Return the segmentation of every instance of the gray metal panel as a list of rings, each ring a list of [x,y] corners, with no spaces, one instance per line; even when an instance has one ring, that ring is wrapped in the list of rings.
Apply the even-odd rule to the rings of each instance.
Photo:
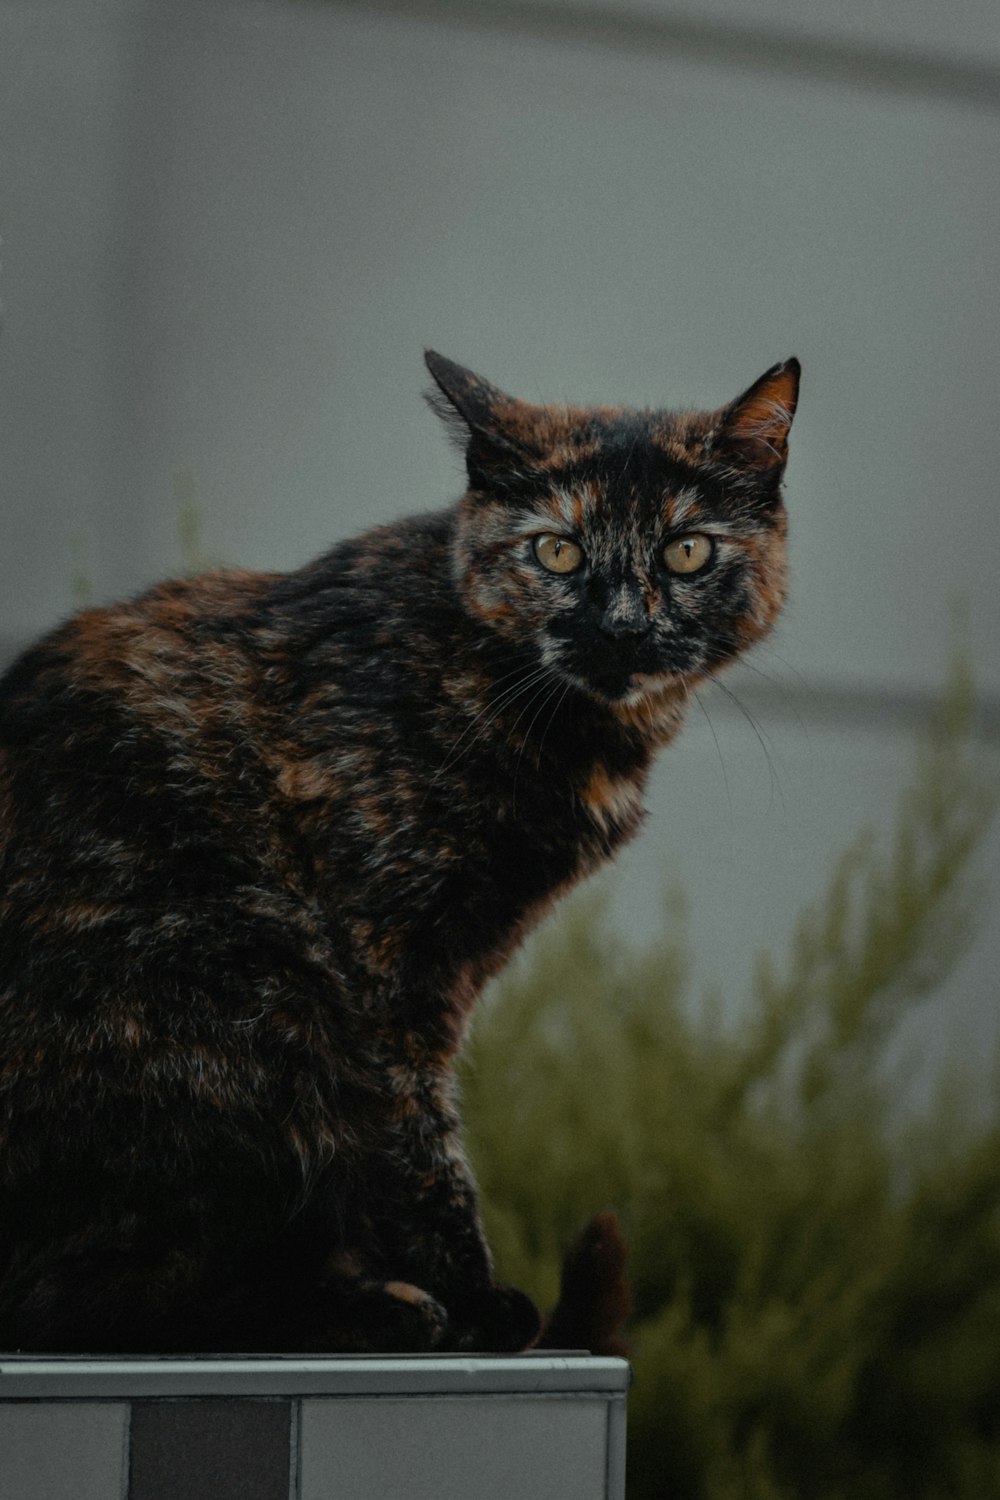
[[[289,1500],[291,1402],[279,1399],[202,1398],[190,1400],[137,1401],[132,1408],[128,1500]]]
[[[302,1411],[300,1500],[485,1500],[606,1500],[607,1400],[580,1395],[561,1398],[476,1397],[398,1398],[305,1401]]]
[[[617,1396],[609,1401],[607,1411],[608,1424],[607,1437],[607,1477],[606,1486],[607,1500],[626,1500],[626,1447],[627,1423],[626,1404],[624,1396]]]
[[[127,1404],[71,1403],[46,1404],[25,1403],[0,1404],[0,1495],[5,1500],[117,1500],[124,1493]]]
[[[0,1358],[0,1402],[17,1399],[184,1397],[204,1395],[410,1395],[581,1392],[608,1394],[627,1390],[631,1372],[624,1360],[587,1356],[529,1355],[503,1358],[445,1357],[384,1359],[357,1358],[303,1359],[48,1359]]]

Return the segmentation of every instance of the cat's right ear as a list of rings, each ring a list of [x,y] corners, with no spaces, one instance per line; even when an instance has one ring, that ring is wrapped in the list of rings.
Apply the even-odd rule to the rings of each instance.
[[[779,480],[788,455],[788,434],[797,406],[801,368],[798,359],[790,358],[772,367],[722,413],[716,438],[720,446],[734,454],[742,463],[756,471],[762,480],[775,482]]]
[[[427,401],[445,423],[453,439],[464,450],[470,479],[473,484],[487,483],[500,471],[524,466],[525,460],[537,455],[530,440],[532,408],[526,403],[509,396],[475,373],[429,349],[423,357],[437,389],[426,394]]]

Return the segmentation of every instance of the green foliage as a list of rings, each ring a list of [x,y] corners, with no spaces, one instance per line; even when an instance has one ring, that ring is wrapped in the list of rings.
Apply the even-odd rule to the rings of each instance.
[[[202,537],[202,510],[198,499],[196,480],[192,471],[186,468],[175,471],[173,485],[177,519],[177,535],[185,575],[192,576],[220,566],[220,559],[205,548]]]
[[[173,494],[176,512],[176,527],[182,574],[191,576],[221,566],[221,559],[205,548],[202,538],[202,509],[198,499],[197,486],[193,472],[187,468],[177,470],[173,477]],[[96,604],[97,596],[87,538],[82,532],[73,532],[67,537],[72,565],[69,578],[69,594],[72,610],[82,610]]]
[[[94,601],[94,588],[85,537],[80,532],[73,532],[68,539],[72,563],[70,578],[70,597],[73,610],[81,610],[90,606]]]
[[[960,1090],[944,1091],[928,1118],[906,1124],[892,1052],[902,1021],[948,972],[968,937],[975,905],[969,860],[988,822],[993,800],[967,747],[972,695],[966,675],[956,669],[951,690],[926,735],[889,839],[863,836],[838,860],[824,901],[801,917],[787,962],[760,961],[747,1015],[733,1028],[691,1003],[693,975],[680,902],[674,897],[660,941],[630,952],[608,930],[606,892],[572,902],[535,942],[478,1016],[462,1074],[471,1145],[500,1272],[550,1305],[555,1300],[561,1250],[594,1211],[617,1207],[631,1251],[635,1383],[630,1401],[630,1500],[979,1500],[1000,1494],[1000,1096],[975,1113]]]

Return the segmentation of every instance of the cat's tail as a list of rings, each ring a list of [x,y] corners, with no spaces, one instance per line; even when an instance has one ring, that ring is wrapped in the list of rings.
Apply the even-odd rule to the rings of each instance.
[[[628,1356],[628,1347],[621,1334],[621,1327],[631,1311],[631,1296],[626,1271],[627,1251],[617,1216],[613,1211],[605,1211],[595,1216],[569,1248],[563,1263],[559,1301],[546,1321],[536,1347],[544,1349],[584,1349],[595,1355]]]

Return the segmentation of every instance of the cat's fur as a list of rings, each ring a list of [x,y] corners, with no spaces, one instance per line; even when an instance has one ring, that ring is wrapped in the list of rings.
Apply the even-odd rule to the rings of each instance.
[[[376,529],[289,575],[228,571],[162,584],[129,603],[82,612],[25,654],[0,681],[0,1346],[45,1351],[520,1349],[537,1338],[539,1316],[525,1295],[495,1283],[461,1143],[450,1067],[477,993],[557,896],[607,860],[638,829],[650,758],[677,733],[691,690],[770,629],[786,591],[785,512],[779,492],[799,375],[795,360],[773,368],[731,406],[702,414],[536,406],[511,399],[459,366],[428,354],[440,404],[464,434],[470,485],[458,506]],[[713,537],[712,564],[691,578],[666,571],[662,548],[681,532]],[[586,563],[570,576],[544,570],[530,540],[544,531],[577,540]]]

